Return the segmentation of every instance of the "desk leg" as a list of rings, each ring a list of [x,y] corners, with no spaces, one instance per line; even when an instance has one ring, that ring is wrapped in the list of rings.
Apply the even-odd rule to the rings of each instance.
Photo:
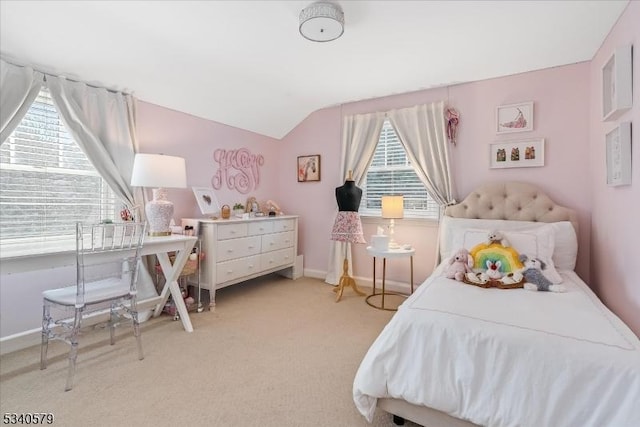
[[[161,312],[163,307],[168,299],[169,292],[172,296],[184,328],[188,332],[192,332],[193,330],[188,311],[184,302],[177,280],[190,254],[190,250],[183,249],[177,252],[173,266],[172,266],[167,253],[158,253],[157,257],[166,280],[166,282],[162,291],[160,303],[155,308],[154,316],[158,316]]]

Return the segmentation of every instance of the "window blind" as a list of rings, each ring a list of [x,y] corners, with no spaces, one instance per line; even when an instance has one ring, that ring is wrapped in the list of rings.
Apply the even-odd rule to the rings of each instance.
[[[372,162],[366,174],[363,190],[363,196],[360,208],[360,213],[366,215],[381,216],[381,199],[382,195],[402,194],[404,198],[404,217],[439,219],[439,208],[437,204],[428,194],[407,157],[406,152],[389,121],[385,119]]]
[[[115,219],[116,198],[106,182],[102,179],[84,153],[67,132],[55,107],[48,90],[43,88],[18,127],[0,148],[0,242],[3,244],[37,238],[47,239],[62,236],[75,235],[75,221],[96,222]]]

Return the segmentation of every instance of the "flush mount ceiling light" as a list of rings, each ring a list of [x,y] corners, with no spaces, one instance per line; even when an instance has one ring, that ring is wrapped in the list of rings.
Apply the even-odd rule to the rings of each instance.
[[[340,37],[344,31],[344,14],[340,6],[336,4],[327,2],[315,2],[305,8],[300,12],[299,19],[299,30],[302,36],[309,40],[317,42],[325,42],[334,40]]]

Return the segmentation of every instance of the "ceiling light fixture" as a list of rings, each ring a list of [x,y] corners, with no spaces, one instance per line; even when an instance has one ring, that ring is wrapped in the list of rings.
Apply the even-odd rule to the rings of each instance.
[[[340,37],[344,31],[344,13],[339,5],[332,3],[320,1],[313,3],[302,10],[299,16],[299,30],[302,36],[309,40],[317,42],[325,42],[334,40]]]

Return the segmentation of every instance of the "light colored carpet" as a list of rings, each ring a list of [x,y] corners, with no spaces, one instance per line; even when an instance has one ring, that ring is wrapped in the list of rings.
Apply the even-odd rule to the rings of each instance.
[[[69,392],[63,392],[67,365],[67,346],[59,342],[50,343],[48,369],[39,371],[39,346],[2,356],[0,360],[0,404],[2,413],[49,412],[55,414],[55,425],[64,426],[316,426],[369,426],[352,402],[352,382],[359,363],[369,346],[394,313],[370,307],[349,288],[340,303],[335,303],[331,287],[316,279],[303,278],[293,281],[275,275],[228,287],[217,292],[217,306],[215,312],[191,313],[194,333],[184,333],[181,323],[164,314],[141,325],[145,360],[139,361],[130,327],[119,328],[116,345],[108,346],[108,330],[98,328],[86,330],[81,339],[74,388]],[[393,426],[391,415],[378,411],[372,426]]]

